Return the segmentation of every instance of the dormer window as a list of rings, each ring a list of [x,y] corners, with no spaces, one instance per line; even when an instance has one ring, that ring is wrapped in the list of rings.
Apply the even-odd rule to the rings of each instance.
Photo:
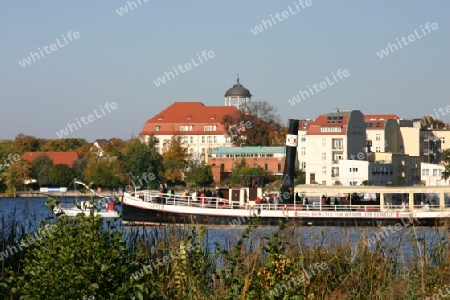
[[[155,131],[160,131],[160,126],[155,126]]]

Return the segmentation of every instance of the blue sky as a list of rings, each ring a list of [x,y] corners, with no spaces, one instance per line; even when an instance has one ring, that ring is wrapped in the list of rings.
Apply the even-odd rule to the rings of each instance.
[[[117,137],[127,139],[138,134],[147,120],[176,101],[200,101],[207,105],[222,105],[225,91],[234,84],[238,72],[242,84],[252,92],[254,101],[267,101],[277,108],[283,122],[290,118],[313,118],[336,109],[358,109],[365,113],[395,113],[404,118],[424,116],[450,104],[448,79],[450,44],[449,22],[450,1],[312,1],[312,5],[255,35],[249,30],[274,15],[295,7],[294,1],[140,1],[141,5],[120,16],[116,11],[128,1],[2,1],[0,5],[0,82],[0,139],[11,139],[21,133],[44,138],[58,138],[56,132],[96,111],[99,116],[66,136],[88,139]],[[294,106],[287,101],[309,86],[324,81],[339,69],[348,70],[351,75]],[[152,82],[175,66],[189,62],[204,50],[214,50],[214,57],[158,87]],[[439,24],[437,29],[381,59],[376,53],[402,37],[413,34],[428,22]],[[70,31],[79,31],[80,37],[23,68],[18,63],[40,48],[54,44]],[[99,109],[107,103],[117,102],[117,109],[101,114]],[[450,122],[450,114],[439,114],[443,121]]]

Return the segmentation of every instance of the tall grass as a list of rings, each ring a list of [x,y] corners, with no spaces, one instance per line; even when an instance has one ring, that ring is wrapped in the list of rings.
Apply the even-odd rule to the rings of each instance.
[[[362,231],[359,241],[355,242],[350,239],[350,234],[343,228],[344,238],[331,238],[326,232],[301,238],[299,234],[305,228],[280,224],[276,230],[263,231],[259,228],[255,219],[246,227],[242,227],[242,234],[238,240],[222,244],[216,243],[212,250],[207,227],[170,225],[157,227],[134,227],[120,230],[137,267],[129,271],[128,275],[121,278],[125,285],[129,280],[144,288],[139,294],[130,294],[128,299],[136,298],[149,299],[337,299],[421,299],[436,293],[450,284],[450,251],[448,226],[430,229],[419,233],[414,226],[406,227],[398,234],[389,236],[371,245],[365,242],[373,229],[368,227]],[[21,220],[7,220],[4,216],[0,223],[0,251],[5,251],[8,245],[13,245],[35,230],[32,225],[38,223]],[[1,262],[0,287],[0,299],[14,299],[11,292],[15,282],[8,282],[8,278],[21,273],[27,249]],[[67,282],[68,289],[72,282]],[[429,238],[430,234],[437,238]]]

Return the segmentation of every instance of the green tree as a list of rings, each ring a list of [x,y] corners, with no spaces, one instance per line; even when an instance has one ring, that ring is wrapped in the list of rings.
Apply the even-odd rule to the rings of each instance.
[[[242,159],[240,163],[234,168],[232,173],[229,178],[230,183],[235,184],[240,184],[241,182],[241,176],[244,175],[265,175],[264,169],[259,166],[257,167],[251,167],[247,165],[245,159]]]
[[[445,168],[443,172],[442,173],[442,178],[446,180],[450,177],[450,149],[447,149],[442,152],[442,161],[444,162],[445,166]]]
[[[207,186],[211,184],[214,180],[213,174],[212,173],[211,166],[203,164],[201,165],[193,165],[191,166],[189,171],[185,173],[185,181],[191,183],[193,183],[198,186]]]
[[[73,165],[73,169],[75,174],[75,177],[79,179],[84,180],[83,178],[83,174],[85,169],[87,165],[88,160],[85,158],[83,157],[76,160]]]
[[[186,169],[188,162],[187,160],[188,156],[187,149],[182,146],[181,136],[173,136],[168,144],[165,148],[163,152],[163,162],[165,169],[165,178],[173,180],[181,180],[182,176]]]
[[[57,164],[59,165],[55,165],[50,169],[48,177],[49,177],[50,185],[54,186],[55,187],[67,187],[75,177],[75,173],[72,168],[71,168],[66,165],[62,164]]]
[[[31,163],[30,174],[31,177],[37,180],[37,185],[38,183],[39,187],[48,186],[50,183],[49,176],[50,170],[51,170],[53,166],[53,162],[49,157],[49,156],[45,154],[41,154]]]
[[[87,161],[87,164],[83,174],[83,179],[88,182],[92,182],[95,186],[110,187],[116,187],[120,182],[120,167],[118,159],[100,158],[95,156],[91,156]]]
[[[131,140],[127,146],[124,154],[119,156],[119,158],[123,170],[126,174],[127,177],[130,172],[136,177],[146,174],[147,175],[154,174],[154,180],[148,182],[148,187],[157,187],[163,172],[162,158],[157,149],[157,141],[152,135],[148,142],[143,142],[137,138]]]

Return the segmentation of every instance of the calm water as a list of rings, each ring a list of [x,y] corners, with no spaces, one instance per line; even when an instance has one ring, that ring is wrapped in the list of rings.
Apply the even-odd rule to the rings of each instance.
[[[435,243],[443,238],[442,232],[437,233],[433,228],[423,227],[409,227],[393,232],[386,227],[312,227],[300,227],[295,229],[288,237],[288,241],[294,243],[300,240],[304,243],[318,245],[333,242],[339,243],[343,241],[348,241],[354,246],[363,239],[367,242],[367,235],[372,237],[378,232],[382,231],[388,233],[389,237],[383,240],[395,239],[402,237],[404,241],[415,240],[416,237],[423,238],[430,243]],[[26,223],[27,228],[34,230],[39,226],[39,222],[52,215],[45,206],[46,198],[0,198],[0,220],[20,220]],[[215,248],[214,243],[218,242],[223,246],[236,243],[246,226],[229,226],[212,226],[208,227],[208,244],[211,250]],[[251,237],[255,237],[268,236],[277,229],[275,227],[261,226],[252,232]],[[119,228],[124,231],[139,230],[159,231],[164,230],[164,226],[140,228],[132,227],[121,227],[120,221],[118,221]],[[399,246],[406,254],[410,253],[408,244],[410,242],[404,242]],[[70,203],[76,198],[67,198],[60,201],[63,203]],[[82,201],[82,197],[75,200]]]

